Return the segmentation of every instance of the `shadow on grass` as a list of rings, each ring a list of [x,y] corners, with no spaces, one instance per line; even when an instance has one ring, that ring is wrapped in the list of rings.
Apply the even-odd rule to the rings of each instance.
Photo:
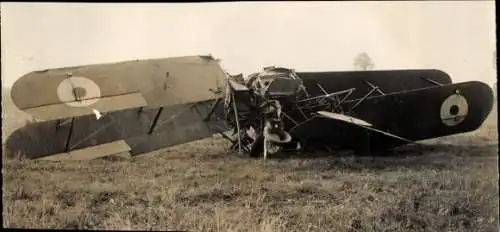
[[[413,144],[406,145],[390,151],[367,154],[358,154],[352,151],[322,152],[318,152],[298,154],[294,152],[287,152],[274,154],[267,159],[282,162],[289,160],[311,160],[310,165],[302,165],[296,169],[328,169],[361,170],[365,169],[378,170],[383,170],[403,168],[415,169],[430,168],[441,170],[444,169],[452,169],[458,166],[470,164],[478,162],[484,163],[491,162],[496,162],[498,148],[498,144],[478,145],[462,145],[440,144]]]

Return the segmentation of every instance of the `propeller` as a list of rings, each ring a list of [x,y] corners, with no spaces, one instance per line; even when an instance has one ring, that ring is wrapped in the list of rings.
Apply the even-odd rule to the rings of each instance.
[[[269,150],[271,154],[278,152],[280,148],[276,143],[281,144],[290,142],[292,139],[291,135],[287,132],[281,129],[277,123],[271,123],[271,121],[266,121],[263,131],[264,143],[263,141],[264,151],[264,161],[267,157],[268,152]]]

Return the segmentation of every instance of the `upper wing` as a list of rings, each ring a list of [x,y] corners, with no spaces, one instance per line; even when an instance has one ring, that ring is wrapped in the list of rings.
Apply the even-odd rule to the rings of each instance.
[[[92,114],[94,109],[104,112],[140,107],[152,108],[197,102],[216,98],[211,90],[218,89],[225,78],[225,74],[217,61],[211,57],[197,56],[187,56],[159,59],[154,59],[90,65],[46,70],[32,72],[22,77],[13,85],[11,93],[13,101],[18,108],[25,111],[40,120],[50,120]]]

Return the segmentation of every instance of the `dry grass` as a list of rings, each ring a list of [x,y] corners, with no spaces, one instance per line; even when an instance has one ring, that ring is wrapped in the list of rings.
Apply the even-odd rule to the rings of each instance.
[[[498,231],[498,166],[497,151],[498,141],[495,116],[477,133],[428,141],[429,146],[408,146],[397,152],[397,156],[378,158],[356,157],[346,152],[333,155],[299,156],[262,161],[225,153],[223,148],[227,146],[222,140],[205,140],[179,146],[128,159],[65,162],[29,161],[18,159],[3,159],[3,226],[14,228],[116,229],[216,231]]]

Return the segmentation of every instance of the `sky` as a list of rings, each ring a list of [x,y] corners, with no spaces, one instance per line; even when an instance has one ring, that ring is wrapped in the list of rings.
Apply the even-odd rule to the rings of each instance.
[[[353,70],[355,56],[365,51],[372,59],[375,70],[390,69],[413,69],[430,68],[442,70],[450,74],[454,82],[477,80],[492,84],[496,82],[495,58],[496,42],[495,1],[446,2],[378,2],[280,2],[174,3],[1,3],[1,28],[2,86],[11,86],[15,80],[31,71],[62,67],[141,59],[210,54],[220,59],[224,69],[232,74],[249,74],[271,65],[293,68],[298,71],[338,71]]]

